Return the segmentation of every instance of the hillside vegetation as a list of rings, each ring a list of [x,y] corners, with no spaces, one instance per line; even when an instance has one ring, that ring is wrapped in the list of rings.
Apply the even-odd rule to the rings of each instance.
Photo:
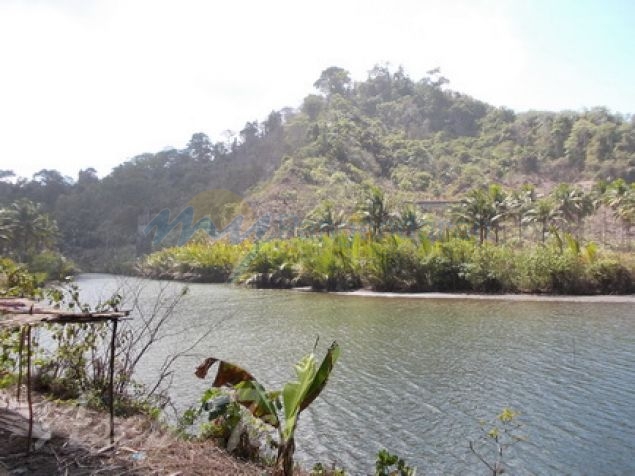
[[[635,120],[600,107],[583,111],[545,112],[534,111],[519,113],[503,108],[497,108],[449,88],[447,80],[435,69],[416,82],[401,69],[394,71],[376,65],[363,82],[353,82],[348,72],[338,66],[325,69],[315,83],[316,94],[309,94],[297,109],[287,108],[272,112],[263,122],[249,121],[239,133],[229,132],[217,142],[197,131],[184,149],[168,149],[138,156],[120,165],[101,180],[93,168],[80,171],[75,181],[54,170],[42,170],[30,179],[9,180],[12,171],[3,171],[0,183],[0,203],[6,207],[23,197],[41,205],[41,211],[57,223],[60,249],[86,269],[117,270],[117,266],[151,250],[150,238],[140,233],[146,224],[163,209],[170,209],[174,217],[200,192],[224,188],[244,197],[257,214],[296,216],[299,223],[327,198],[349,215],[369,187],[380,186],[395,206],[433,199],[462,199],[470,190],[496,183],[518,190],[523,183],[534,184],[538,193],[548,191],[557,184],[623,179],[627,187],[635,180]],[[90,150],[85,161],[90,164]]]

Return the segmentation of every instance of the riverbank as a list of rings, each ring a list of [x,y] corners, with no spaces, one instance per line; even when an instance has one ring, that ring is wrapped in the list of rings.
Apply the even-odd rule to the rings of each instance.
[[[109,439],[109,418],[107,414],[69,403],[58,403],[47,400],[40,395],[34,395],[35,435],[43,437],[34,441],[35,449],[29,456],[25,456],[27,415],[24,401],[18,407],[13,395],[0,390],[0,457],[0,475],[26,474],[47,476],[56,475],[128,474],[143,475],[237,475],[254,476],[263,474],[264,468],[237,460],[209,442],[186,441],[178,438],[170,431],[149,418],[142,416],[115,419],[115,444],[111,445]]]
[[[144,257],[137,264],[137,272],[143,277],[201,282],[231,282],[257,288],[292,288],[306,286],[318,291],[352,291],[367,289],[380,292],[423,293],[535,294],[546,295],[629,295],[635,292],[635,255],[603,249],[592,243],[581,244],[571,237],[566,242],[562,240],[521,246],[478,242],[470,239],[454,238],[435,241],[392,235],[370,240],[360,235],[306,238],[297,238],[254,243],[245,242],[235,245],[226,242],[190,243],[181,247],[167,248]]]
[[[565,302],[588,303],[609,303],[613,304],[630,303],[635,304],[635,295],[594,295],[580,296],[558,295],[530,294],[481,294],[459,293],[438,293],[440,292],[419,293],[378,292],[366,289],[352,291],[332,293],[338,295],[355,297],[376,298],[422,299],[474,300],[480,301],[484,300],[501,301],[534,302]],[[296,288],[300,291],[313,291],[309,288]]]

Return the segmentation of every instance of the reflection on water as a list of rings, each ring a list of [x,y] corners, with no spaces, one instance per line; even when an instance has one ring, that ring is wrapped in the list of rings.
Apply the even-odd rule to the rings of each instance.
[[[301,417],[297,444],[299,457],[309,465],[317,461],[345,467],[353,474],[372,473],[375,453],[384,446],[418,467],[420,474],[486,474],[485,468],[469,451],[467,442],[480,436],[479,420],[492,418],[505,406],[521,412],[522,431],[528,440],[514,447],[506,460],[512,474],[635,474],[635,310],[631,304],[393,299],[343,296],[285,291],[254,291],[222,285],[192,285],[174,324],[187,333],[164,341],[143,364],[149,375],[168,353],[212,330],[196,349],[197,355],[180,361],[172,395],[181,408],[195,403],[207,385],[193,376],[193,370],[202,357],[214,355],[245,365],[266,387],[276,388],[292,377],[292,365],[313,347],[317,334],[323,351],[333,339],[341,344],[342,354],[325,392]],[[84,275],[78,280],[85,298],[105,297],[116,287],[118,278],[106,275]],[[144,294],[150,301],[160,283],[145,280]]]

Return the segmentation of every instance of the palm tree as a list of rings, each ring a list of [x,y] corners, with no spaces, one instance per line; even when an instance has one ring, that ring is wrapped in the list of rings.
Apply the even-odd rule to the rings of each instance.
[[[501,229],[501,225],[506,217],[508,212],[507,205],[507,195],[500,185],[496,184],[491,184],[488,189],[489,200],[491,204],[493,215],[491,218],[490,223],[495,235],[495,243],[499,244],[499,234]]]
[[[609,187],[608,182],[604,180],[600,180],[594,184],[591,194],[591,198],[594,210],[596,211],[602,208],[602,219],[601,240],[604,245],[606,242],[605,238],[606,232],[606,205],[608,205],[608,201],[607,194]]]
[[[344,215],[343,211],[335,212],[334,206],[333,202],[327,200],[323,202],[311,213],[307,219],[308,223],[308,227],[319,231],[320,232],[325,232],[329,236],[333,232],[340,228],[344,222]]]
[[[528,210],[523,220],[525,223],[540,224],[541,226],[541,233],[542,243],[545,243],[546,233],[551,226],[555,226],[557,222],[562,221],[562,213],[560,209],[556,207],[552,201],[548,198],[543,198],[534,203],[533,207]]]
[[[422,217],[412,205],[406,205],[399,213],[396,219],[399,231],[401,231],[407,235],[405,236],[411,236],[411,234],[415,232],[424,226],[424,221]]]
[[[561,212],[563,218],[569,224],[573,223],[578,232],[581,230],[583,219],[593,212],[593,203],[591,197],[586,194],[580,189],[569,184],[561,184],[556,187],[552,193],[555,205]]]
[[[517,228],[519,242],[522,242],[522,235],[523,221],[525,214],[532,206],[536,199],[535,194],[535,188],[531,185],[525,185],[518,191],[513,191],[506,199],[506,208],[508,217],[512,218]]]
[[[23,198],[11,204],[6,214],[5,218],[12,230],[11,237],[11,244],[13,249],[18,255],[20,260],[25,262],[31,249],[40,249],[43,247],[50,247],[57,236],[57,227],[54,221],[47,215],[42,213],[39,205],[27,199]]]
[[[4,254],[8,246],[13,239],[14,227],[14,223],[11,215],[8,209],[0,209],[0,253]]]
[[[628,244],[630,249],[630,229],[635,221],[635,185],[628,186],[624,180],[619,179],[612,182],[609,186],[606,193],[607,197],[606,202],[613,211],[614,218],[621,223],[622,237],[622,243],[628,237]]]
[[[489,193],[481,189],[474,189],[469,191],[467,196],[461,200],[459,204],[452,208],[452,213],[456,222],[468,225],[476,231],[479,235],[479,240],[482,245],[487,238],[488,230],[492,224],[492,220],[497,216],[497,212],[491,200]]]
[[[390,219],[390,215],[386,199],[382,190],[376,186],[370,186],[358,206],[362,222],[368,224],[372,237],[376,237],[381,231],[383,227]]]

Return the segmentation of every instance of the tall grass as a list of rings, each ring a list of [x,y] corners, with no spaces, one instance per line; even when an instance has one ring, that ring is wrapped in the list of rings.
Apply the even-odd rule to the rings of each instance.
[[[189,243],[183,246],[167,248],[148,255],[137,263],[137,271],[143,276],[162,279],[172,279],[192,281],[222,283],[228,280],[233,270],[254,245],[250,242],[246,241],[239,244],[232,244],[227,241],[217,241],[212,243],[203,241]]]
[[[300,286],[309,286],[316,290],[340,291],[364,287],[378,291],[423,292],[431,291],[450,292],[585,294],[623,294],[635,291],[633,257],[613,254],[599,249],[594,244],[582,245],[571,237],[554,239],[546,244],[520,248],[509,245],[481,244],[470,238],[450,237],[432,242],[423,235],[415,238],[391,234],[371,240],[367,235],[338,235],[273,241],[257,243],[245,242],[235,245],[225,242],[189,244],[183,247],[166,249],[150,255],[140,262],[138,268],[146,276],[214,282],[227,281],[231,275],[239,282],[258,287],[286,288]]]

